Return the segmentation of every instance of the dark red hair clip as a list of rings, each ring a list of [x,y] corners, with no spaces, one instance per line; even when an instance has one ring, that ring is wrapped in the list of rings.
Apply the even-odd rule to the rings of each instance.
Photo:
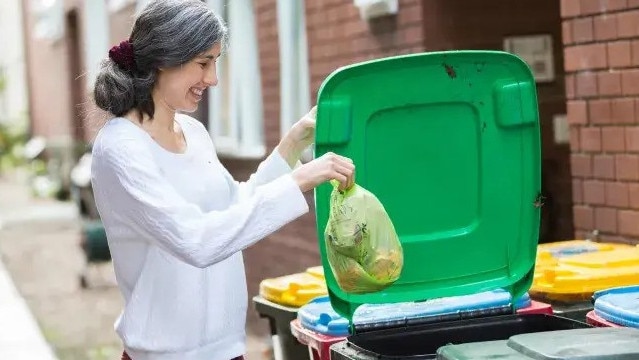
[[[110,59],[116,63],[120,67],[125,70],[132,71],[135,69],[135,65],[134,52],[133,46],[129,40],[125,40],[118,45],[113,46],[109,51],[109,55]]]

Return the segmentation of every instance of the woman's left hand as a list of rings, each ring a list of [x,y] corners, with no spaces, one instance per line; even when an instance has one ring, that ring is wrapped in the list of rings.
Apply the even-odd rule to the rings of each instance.
[[[278,147],[282,155],[292,167],[293,167],[300,157],[304,150],[310,146],[314,141],[315,135],[316,113],[316,107],[314,106],[311,110],[295,123],[292,127],[282,139]]]
[[[285,136],[286,139],[288,137],[296,149],[302,152],[313,143],[315,135],[316,113],[316,105],[311,110],[300,119],[293,126]]]

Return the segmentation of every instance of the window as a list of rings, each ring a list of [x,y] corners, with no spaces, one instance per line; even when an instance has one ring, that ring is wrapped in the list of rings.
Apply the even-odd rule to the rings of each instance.
[[[117,12],[122,10],[132,4],[136,3],[136,0],[106,0],[109,12]],[[90,1],[86,1],[85,4],[89,2]]]
[[[35,22],[33,29],[33,35],[35,39],[49,40],[54,42],[60,40],[64,35],[65,24],[64,9],[64,5],[63,0],[31,0],[30,4],[31,8],[30,9],[34,16]]]
[[[265,154],[265,150],[263,130],[263,111],[261,87],[260,73],[256,27],[252,0],[208,0],[207,2],[225,21],[229,28],[230,36],[227,52],[219,59],[217,68],[219,81],[217,86],[209,90],[209,130],[219,152],[221,156],[244,158],[262,158]]]
[[[109,35],[108,14],[106,10],[107,4],[103,1],[86,1],[84,4],[84,30],[85,28],[84,39],[85,44],[84,48],[86,63],[86,71],[87,75],[86,84],[89,89],[92,89],[99,68],[100,62],[104,59],[109,48]]]
[[[310,93],[307,40],[305,18],[305,8],[304,1],[285,1],[279,0],[277,6],[280,65],[280,106],[281,112],[280,123],[281,135],[285,134],[298,119],[310,110]],[[303,160],[309,160],[312,155],[309,151],[303,155]]]

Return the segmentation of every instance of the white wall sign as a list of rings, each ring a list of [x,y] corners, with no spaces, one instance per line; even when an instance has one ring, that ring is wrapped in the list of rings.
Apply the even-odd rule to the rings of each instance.
[[[396,15],[398,12],[398,0],[354,0],[354,5],[359,8],[360,15],[363,20],[368,20],[379,17],[390,15]]]
[[[504,39],[504,50],[520,57],[528,64],[532,71],[537,82],[553,82],[555,77],[552,36],[550,35],[533,35],[531,36],[518,36],[508,37]]]
[[[570,132],[569,125],[567,119],[566,114],[555,114],[553,117],[553,127],[554,137],[555,143],[560,144],[568,144],[570,141]]]

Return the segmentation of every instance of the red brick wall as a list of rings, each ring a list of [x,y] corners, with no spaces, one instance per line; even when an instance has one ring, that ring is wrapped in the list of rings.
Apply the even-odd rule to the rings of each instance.
[[[308,36],[312,102],[323,79],[337,67],[370,58],[421,50],[422,39],[420,2],[416,0],[400,1],[401,11],[397,18],[378,19],[369,24],[361,20],[352,0],[314,0],[306,2]],[[319,265],[319,259],[312,193],[308,193],[307,199],[311,208],[309,213],[244,252],[250,296],[257,294],[261,279],[303,271],[306,267]],[[254,0],[258,33],[265,125],[264,129],[267,146],[270,152],[279,141],[280,129],[279,123],[280,109],[279,84],[280,80],[276,0]],[[246,179],[256,166],[258,162],[223,159],[224,163],[237,179]],[[248,321],[250,331],[266,335],[266,321],[260,321],[254,311],[249,311]]]
[[[279,93],[280,83],[279,58],[279,46],[277,24],[277,19],[276,0],[254,0],[257,26],[260,65],[265,123],[264,127],[266,144],[269,150],[275,147],[279,141],[280,135],[279,117],[280,99]]]
[[[508,36],[536,34],[549,34],[553,36],[555,80],[549,83],[538,83],[537,87],[542,137],[542,158],[543,190],[547,199],[546,204],[542,210],[542,220],[540,238],[541,242],[569,239],[573,236],[570,160],[570,150],[568,144],[555,144],[553,128],[553,114],[566,114],[565,86],[563,68],[563,53],[560,9],[556,0],[490,0],[449,0],[424,2],[424,34],[426,50],[477,49],[503,50],[503,39]]]
[[[639,236],[639,124],[639,99],[639,0],[586,1],[562,0],[563,36],[565,46],[566,92],[568,100],[568,117],[570,124],[574,204],[574,221],[578,237],[597,229],[604,240],[636,243]]]
[[[26,69],[28,76],[28,85],[31,128],[33,134],[37,136],[43,136],[49,139],[64,139],[74,134],[74,125],[72,104],[73,103],[70,78],[78,78],[81,74],[71,74],[69,56],[70,44],[66,36],[54,43],[46,40],[34,39],[33,34],[33,29],[35,25],[34,15],[30,12],[31,6],[23,6],[24,16],[25,46],[28,56],[26,60]],[[74,9],[78,16],[78,23],[82,33],[82,12],[81,3],[77,0],[65,0],[65,14]],[[79,45],[82,49],[82,40]]]
[[[259,284],[263,279],[303,271],[306,267],[319,265],[319,258],[316,243],[313,209],[307,215],[299,219],[248,249],[244,253],[246,271],[249,293],[251,297],[258,294]],[[254,0],[254,7],[256,16],[264,113],[264,132],[267,150],[270,153],[279,141],[280,133],[279,58],[276,0]],[[245,180],[257,167],[260,161],[250,161],[227,159],[220,159],[237,180]],[[259,319],[256,312],[250,309],[248,313],[248,330],[263,335],[268,334],[268,322]],[[309,205],[313,203],[311,193],[307,198]]]
[[[395,16],[391,16],[365,21],[360,18],[358,10],[354,5],[352,0],[315,0],[306,2],[306,7],[312,99],[315,102],[317,90],[326,76],[339,67],[357,62],[380,57],[424,51],[422,12],[422,2],[418,0],[407,0],[399,1],[399,13]]]
[[[486,7],[486,2],[478,0],[418,1],[408,0],[399,2],[399,14],[395,17],[380,18],[369,22],[362,21],[352,1],[344,0],[307,1],[307,20],[311,74],[311,86],[313,99],[325,76],[340,66],[372,58],[427,50],[470,49],[503,49],[502,38],[509,35],[546,33],[553,34],[556,78],[552,84],[538,84],[538,90],[542,128],[544,190],[549,200],[543,211],[542,241],[564,239],[573,237],[572,214],[571,179],[568,145],[559,145],[554,143],[552,115],[565,113],[565,90],[563,78],[563,49],[561,41],[561,19],[559,9],[555,0],[536,1],[532,0],[520,1],[496,0],[490,1],[490,12]]]

